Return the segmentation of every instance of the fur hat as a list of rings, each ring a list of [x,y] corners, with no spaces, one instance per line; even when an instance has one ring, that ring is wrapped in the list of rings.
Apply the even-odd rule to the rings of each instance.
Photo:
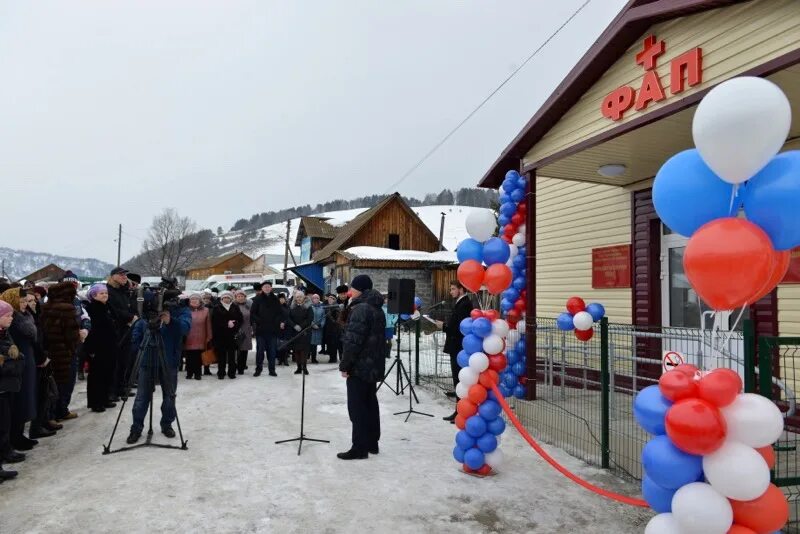
[[[20,310],[21,292],[20,288],[12,288],[5,291],[0,295],[0,299],[11,306],[15,310]]]
[[[220,300],[227,296],[233,300],[233,293],[230,292],[232,291],[225,290],[219,294],[219,298]]]

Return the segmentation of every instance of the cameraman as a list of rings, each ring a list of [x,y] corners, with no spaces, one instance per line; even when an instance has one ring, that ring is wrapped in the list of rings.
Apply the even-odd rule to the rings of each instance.
[[[160,336],[163,342],[165,363],[167,370],[167,377],[160,366],[155,346],[159,340],[153,339],[146,348],[139,365],[138,387],[132,411],[133,417],[130,434],[127,439],[127,444],[134,444],[140,439],[152,392],[155,386],[154,379],[157,378],[162,390],[161,420],[160,424],[162,432],[168,438],[175,438],[175,432],[171,426],[176,417],[175,400],[177,385],[178,367],[180,362],[183,337],[188,334],[192,322],[191,313],[185,305],[172,306],[160,312],[154,325],[149,321],[141,319],[136,322],[132,330],[131,341],[134,347],[140,347],[148,328],[158,328],[152,331],[152,336]],[[172,299],[169,289],[165,289],[164,302]],[[170,391],[165,389],[165,383],[169,384]]]

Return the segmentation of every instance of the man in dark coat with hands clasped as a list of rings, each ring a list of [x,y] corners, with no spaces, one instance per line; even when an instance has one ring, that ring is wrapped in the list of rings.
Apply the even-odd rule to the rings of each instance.
[[[460,282],[453,280],[450,285],[450,294],[454,301],[453,308],[450,317],[446,323],[439,321],[438,324],[444,330],[446,337],[445,341],[444,352],[449,355],[451,367],[452,376],[454,387],[458,386],[458,375],[460,368],[457,362],[457,355],[462,349],[462,342],[464,337],[460,330],[460,325],[463,320],[469,317],[473,309],[473,305],[463,286]],[[443,418],[444,420],[454,423],[457,414],[454,410],[452,414]]]
[[[378,443],[380,436],[380,424],[376,385],[383,377],[385,362],[385,316],[382,309],[383,303],[383,296],[373,288],[371,279],[366,275],[358,275],[353,280],[351,285],[352,299],[349,305],[349,314],[343,337],[343,352],[339,368],[347,383],[347,399],[349,416],[352,423],[352,446],[349,451],[337,454],[338,458],[345,460],[366,459],[369,453],[378,454]]]

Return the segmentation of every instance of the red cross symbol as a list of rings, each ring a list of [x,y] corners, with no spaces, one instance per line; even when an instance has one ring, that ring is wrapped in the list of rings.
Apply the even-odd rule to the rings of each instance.
[[[645,70],[651,70],[655,68],[657,58],[665,52],[665,42],[662,40],[657,42],[655,35],[650,35],[643,41],[643,49],[636,56],[636,63],[642,65]]]

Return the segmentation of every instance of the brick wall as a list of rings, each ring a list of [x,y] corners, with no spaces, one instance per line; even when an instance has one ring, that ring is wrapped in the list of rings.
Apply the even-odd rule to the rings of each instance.
[[[388,289],[388,280],[391,278],[407,278],[415,280],[416,292],[416,296],[420,297],[426,305],[431,305],[433,292],[432,275],[430,271],[423,269],[395,269],[355,268],[351,268],[351,277],[361,274],[369,275],[373,282],[374,288],[384,294],[386,294]]]

